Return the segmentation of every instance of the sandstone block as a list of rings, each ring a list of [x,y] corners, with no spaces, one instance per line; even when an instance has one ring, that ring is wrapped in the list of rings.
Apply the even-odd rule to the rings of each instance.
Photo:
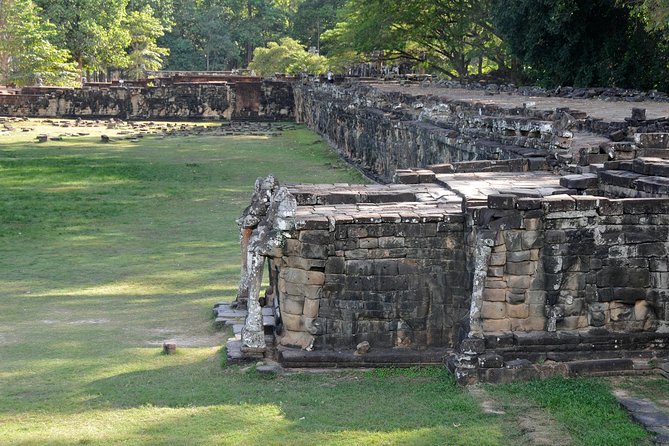
[[[487,197],[488,208],[492,209],[496,209],[507,210],[514,209],[516,204],[517,195],[509,194],[492,194]]]
[[[328,244],[330,241],[330,235],[329,231],[321,230],[304,230],[300,231],[298,239],[302,242],[306,243],[319,244]]]
[[[305,332],[300,331],[296,331],[285,329],[279,341],[280,344],[284,346],[302,348],[306,348],[313,345],[314,340],[313,336]]]
[[[305,329],[302,318],[301,313],[301,307],[300,310],[300,315],[290,313],[286,312],[282,312],[282,315],[281,315],[284,327],[287,330],[298,332],[302,331]]]
[[[303,315],[308,318],[315,318],[318,316],[320,303],[320,299],[305,299],[303,306]]]
[[[506,293],[506,302],[510,303],[511,304],[520,304],[525,302],[526,298],[526,297],[525,293],[515,293],[508,291]]]
[[[506,281],[509,288],[518,289],[529,289],[531,282],[531,276],[527,275],[506,275]]]
[[[489,333],[493,332],[508,331],[511,329],[511,321],[508,319],[487,319],[482,321],[483,331]]]
[[[506,257],[508,262],[521,262],[530,260],[531,254],[529,250],[524,250],[522,251],[509,251],[506,253]]]
[[[610,321],[615,322],[626,321],[632,319],[634,312],[635,307],[632,305],[619,302],[610,302],[609,307]]]
[[[491,289],[503,289],[507,288],[507,282],[500,278],[487,278],[485,283],[485,287]]]
[[[534,304],[530,303],[529,305],[528,303],[529,311],[529,316],[527,317],[544,318],[545,316],[545,304]]]
[[[542,222],[540,218],[525,218],[523,224],[524,228],[528,231],[536,231],[541,229],[542,227]]]
[[[511,318],[522,319],[529,317],[529,305],[525,304],[506,304],[506,311],[507,317]]]
[[[503,277],[504,273],[504,267],[500,266],[498,267],[489,267],[487,273],[488,277]]]
[[[530,275],[536,272],[536,262],[527,261],[517,262],[511,262],[507,261],[505,268],[505,273],[512,275]]]
[[[571,330],[575,330],[585,328],[588,326],[588,316],[568,316],[570,317],[565,317],[562,321],[558,322],[558,328],[563,329]]]
[[[483,319],[502,319],[506,317],[506,304],[503,302],[494,302],[484,301],[482,305],[481,315]]]
[[[511,319],[510,321],[511,329],[521,331],[545,331],[546,322],[545,318],[541,317],[529,317],[524,319]]]
[[[546,304],[546,292],[542,290],[540,291],[528,291],[526,294],[526,302],[532,305],[538,305],[542,307]],[[543,311],[542,309],[542,314],[544,314]]]
[[[345,270],[345,259],[342,257],[329,257],[325,263],[325,274],[343,274]]]
[[[633,312],[634,314],[634,319],[638,321],[642,321],[646,319],[646,318],[650,316],[654,316],[651,308],[649,304],[646,300],[640,300],[635,303]]]
[[[512,251],[518,251],[523,249],[522,245],[522,241],[523,231],[511,230],[501,231],[505,244],[507,250]]]
[[[379,246],[379,240],[376,238],[363,238],[358,240],[358,247],[362,249],[369,249],[378,248]]]
[[[492,252],[491,255],[489,263],[490,266],[503,266],[506,262],[507,253],[501,252]]]
[[[393,248],[403,248],[405,245],[405,241],[404,237],[380,237],[378,240],[378,244],[380,248],[386,249]]]
[[[300,299],[289,295],[283,295],[280,304],[282,316],[284,314],[288,314],[300,316],[303,313],[304,299]]]
[[[506,298],[506,289],[496,289],[486,288],[483,292],[483,298],[485,301],[496,302],[505,302]]]
[[[522,239],[521,246],[523,250],[532,249],[537,249],[543,247],[544,241],[544,237],[542,231],[526,230],[528,231],[523,231],[521,235]]]

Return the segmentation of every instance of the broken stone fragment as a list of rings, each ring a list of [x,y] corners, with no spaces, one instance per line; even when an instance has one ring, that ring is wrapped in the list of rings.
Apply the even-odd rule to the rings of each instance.
[[[364,341],[360,343],[356,346],[355,356],[356,355],[363,355],[369,352],[371,348],[371,347],[368,341]]]

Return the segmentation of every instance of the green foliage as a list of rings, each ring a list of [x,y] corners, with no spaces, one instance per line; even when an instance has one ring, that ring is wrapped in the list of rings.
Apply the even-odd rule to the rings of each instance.
[[[275,73],[284,73],[293,75],[301,73],[318,74],[322,74],[327,70],[328,62],[325,57],[307,52],[304,47],[294,40],[288,37],[280,39],[279,43],[270,42],[266,48],[257,48],[254,52],[254,56],[249,68],[261,75],[269,75]]]
[[[445,75],[452,77],[464,77],[474,70],[480,72],[492,62],[494,68],[505,68],[505,56],[499,39],[490,23],[489,14],[489,2],[485,0],[445,0],[441,1],[423,0],[373,0],[365,3],[349,0],[344,8],[342,21],[336,34],[340,49],[347,44],[360,53],[368,53],[381,50],[385,52],[385,58],[392,59],[400,56],[424,64]]]
[[[104,70],[115,67],[126,67],[129,61],[125,50],[130,43],[130,32],[122,26],[126,13],[127,0],[38,0],[39,5],[44,9],[46,15],[57,27],[59,45],[68,49],[81,70]]]
[[[314,47],[322,54],[327,54],[327,47],[323,48],[321,38],[323,34],[329,30],[333,29],[337,21],[337,13],[344,4],[346,0],[303,0],[299,5],[293,17],[293,24],[291,32],[291,37],[309,47]]]
[[[128,72],[133,78],[138,79],[144,77],[144,70],[158,70],[162,65],[162,58],[169,54],[169,49],[160,47],[156,44],[156,40],[164,35],[164,29],[162,24],[159,19],[155,17],[152,8],[147,5],[140,11],[133,11],[127,16],[125,25],[130,33],[131,38],[130,43],[130,48]]]
[[[657,88],[663,89],[668,86],[666,72],[669,62],[669,46],[660,34],[646,31],[641,20],[629,12],[630,8],[616,4],[615,0],[562,0],[558,1],[540,0],[523,0],[511,3],[495,0],[493,10],[495,24],[512,52],[524,65],[531,80],[539,82],[547,86],[567,85],[584,86],[608,86],[631,87],[644,89]]]
[[[666,31],[669,27],[669,0],[649,0],[627,1],[621,0],[620,4],[630,4],[634,7],[636,12],[645,23],[649,30],[659,30]]]
[[[38,81],[51,85],[68,85],[73,81],[75,74],[75,66],[68,62],[69,56],[68,52],[55,46],[52,41],[56,31],[54,26],[50,22],[42,20],[39,15],[40,11],[31,0],[0,1],[0,60],[0,83],[12,82],[18,85],[32,85]]]

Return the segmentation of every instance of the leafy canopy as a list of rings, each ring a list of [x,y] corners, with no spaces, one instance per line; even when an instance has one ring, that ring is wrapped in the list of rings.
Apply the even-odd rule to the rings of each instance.
[[[300,43],[293,39],[288,37],[284,37],[278,43],[274,42],[270,42],[266,48],[256,48],[254,52],[254,56],[249,68],[261,75],[270,75],[276,73],[283,73],[293,75],[302,73],[315,74],[321,74],[325,72],[328,67],[326,58],[317,54],[308,53]]]

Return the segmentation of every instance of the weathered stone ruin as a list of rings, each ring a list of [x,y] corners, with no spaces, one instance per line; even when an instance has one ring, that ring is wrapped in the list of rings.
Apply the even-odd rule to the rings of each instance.
[[[275,277],[268,296],[276,310],[267,314],[265,356],[274,357],[287,366],[326,366],[395,365],[445,362],[462,384],[480,381],[499,382],[556,375],[649,372],[651,360],[667,358],[669,335],[669,261],[669,140],[663,131],[667,118],[650,118],[635,104],[634,116],[610,121],[572,109],[544,111],[535,106],[514,108],[463,101],[445,102],[440,98],[390,94],[373,88],[341,89],[330,86],[304,85],[295,88],[297,115],[326,136],[344,155],[380,179],[394,178],[395,185],[285,185],[296,205],[294,226],[282,231],[285,242],[268,257]],[[232,341],[228,348],[232,360],[244,359]],[[371,347],[365,354],[355,347],[365,341]]]
[[[0,97],[0,114],[40,116],[91,115],[136,118],[173,117],[214,117],[226,119],[296,119],[320,133],[347,159],[383,185],[290,185],[270,177],[257,181],[251,205],[238,220],[242,245],[241,285],[235,303],[217,305],[218,321],[232,324],[236,336],[227,344],[228,359],[233,362],[272,357],[286,366],[341,367],[446,363],[461,383],[498,382],[556,375],[652,372],[654,361],[667,359],[669,349],[669,104],[663,95],[616,94],[603,89],[596,99],[522,95],[523,91],[444,88],[408,82],[320,83],[316,81],[277,82],[230,78],[195,83],[192,79],[151,86],[95,86],[82,90],[28,90]],[[263,269],[268,268],[269,290],[261,292]]]
[[[0,115],[38,117],[83,117],[143,120],[162,119],[215,119],[240,120],[287,120],[293,117],[292,83],[282,80],[268,80],[248,76],[202,77],[196,78],[178,76],[154,79],[154,84],[112,83],[91,84],[81,88],[51,87],[26,87],[19,89],[6,89],[3,95],[0,90]]]

